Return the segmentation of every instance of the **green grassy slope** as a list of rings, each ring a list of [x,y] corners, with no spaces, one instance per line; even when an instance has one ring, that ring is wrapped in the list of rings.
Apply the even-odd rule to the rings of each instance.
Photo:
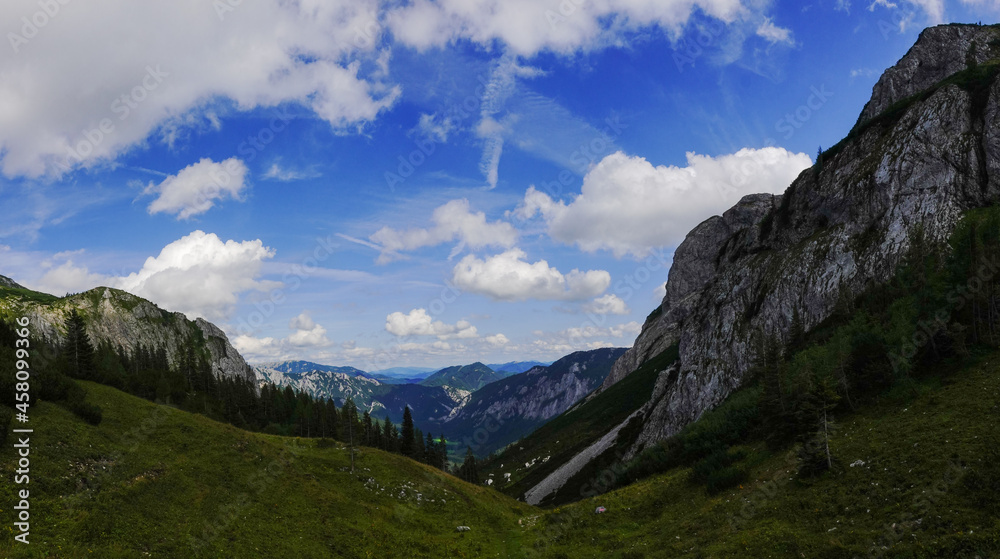
[[[634,411],[647,402],[651,395],[658,375],[677,359],[677,347],[673,346],[644,364],[640,368],[589,401],[582,401],[544,425],[520,441],[512,444],[501,453],[486,463],[483,468],[484,475],[493,474],[495,479],[502,482],[504,473],[512,473],[510,483],[497,486],[505,493],[519,499],[528,490],[625,419]]]
[[[29,546],[15,542],[10,521],[0,545],[0,557],[460,557],[509,556],[521,545],[518,521],[533,510],[485,487],[475,487],[439,471],[398,456],[364,448],[356,454],[356,474],[349,473],[350,454],[337,444],[325,449],[316,439],[295,439],[249,433],[209,419],[151,403],[98,384],[82,383],[89,392],[88,400],[104,408],[104,420],[97,428],[86,424],[62,408],[41,401],[31,408],[31,525]],[[14,492],[14,451],[9,443],[0,451],[2,516],[11,520]],[[455,532],[458,525],[468,525],[473,531],[464,534]]]
[[[939,557],[981,559],[1000,557],[1000,353],[994,353],[976,365],[918,384],[907,397],[883,402],[841,418],[831,449],[840,465],[818,478],[797,478],[794,451],[774,455],[752,467],[751,483],[710,497],[703,487],[688,482],[689,468],[675,469],[612,492],[557,509],[539,517],[527,536],[540,557],[759,558],[827,558],[876,557],[913,559]],[[748,454],[756,456],[766,452],[759,444]],[[596,506],[607,507],[605,514],[593,514]]]

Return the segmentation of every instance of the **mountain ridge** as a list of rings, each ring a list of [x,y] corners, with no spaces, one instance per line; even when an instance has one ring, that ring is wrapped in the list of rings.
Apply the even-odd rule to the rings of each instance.
[[[929,243],[943,243],[964,211],[990,204],[1000,196],[1000,28],[950,25],[926,29],[912,49],[879,80],[857,126],[836,146],[820,154],[815,166],[802,172],[782,195],[749,194],[722,215],[709,218],[694,228],[677,248],[661,306],[651,314],[632,347],[617,362],[596,396],[675,344],[679,344],[679,363],[660,372],[662,387],[641,414],[640,429],[614,444],[625,447],[624,461],[646,446],[671,436],[722,401],[746,380],[746,374],[759,354],[762,337],[773,335],[786,340],[796,315],[805,330],[817,326],[846,299],[891,279],[918,232]],[[937,80],[919,91],[895,86],[898,75],[909,75],[914,84]],[[923,56],[935,56],[926,76],[919,70]],[[968,55],[974,36],[991,38]],[[962,69],[942,78],[940,71],[957,67]]]

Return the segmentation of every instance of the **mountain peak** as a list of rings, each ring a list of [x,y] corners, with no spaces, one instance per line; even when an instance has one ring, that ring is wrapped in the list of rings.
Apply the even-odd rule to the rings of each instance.
[[[11,279],[5,276],[0,275],[0,287],[12,288],[19,289],[26,289]]]
[[[863,109],[858,122],[863,123],[883,112],[895,103],[930,87],[950,76],[969,67],[972,63],[981,64],[1000,57],[1000,25],[947,24],[928,28],[923,31],[914,45],[894,66],[886,70],[874,87],[871,99]]]

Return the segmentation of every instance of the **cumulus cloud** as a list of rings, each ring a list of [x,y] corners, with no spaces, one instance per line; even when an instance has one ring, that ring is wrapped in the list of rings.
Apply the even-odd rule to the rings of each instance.
[[[165,246],[157,257],[148,257],[140,271],[114,280],[114,286],[148,299],[169,310],[182,312],[192,318],[201,316],[209,320],[221,320],[231,316],[242,292],[265,291],[281,286],[277,282],[258,280],[262,262],[274,256],[274,250],[264,246],[261,240],[239,242],[231,240],[224,242],[216,235],[198,230]]]
[[[434,246],[447,242],[457,241],[471,248],[494,247],[504,248],[513,246],[519,236],[516,230],[510,223],[499,221],[487,222],[484,212],[472,213],[467,199],[451,201],[435,209],[431,218],[433,224],[432,228],[417,228],[400,231],[389,227],[384,227],[369,237],[382,250],[378,262],[385,263],[398,258],[401,251],[412,251],[423,247]]]
[[[294,331],[287,339],[288,344],[299,348],[306,347],[321,347],[330,345],[330,341],[326,335],[327,331],[324,327],[314,322],[308,312],[304,311],[289,321],[289,329]]]
[[[255,337],[249,332],[241,332],[231,340],[234,346],[248,360],[278,360],[296,358],[302,358],[302,351],[323,349],[330,346],[334,343],[326,337],[327,331],[322,325],[315,323],[307,311],[304,311],[290,320],[288,328],[293,332],[284,338],[276,338],[272,336],[262,337]]]
[[[567,244],[575,244],[585,251],[611,250],[618,257],[629,255],[642,258],[658,247],[678,245],[692,228],[708,217],[722,213],[747,193],[782,193],[800,172],[813,164],[808,155],[791,153],[782,148],[743,149],[734,154],[715,157],[687,153],[687,167],[654,166],[645,159],[617,152],[606,157],[586,174],[580,195],[568,203],[554,200],[547,194],[531,186],[514,214],[521,219],[529,219],[540,213],[546,222],[550,236]]]
[[[582,300],[597,296],[606,290],[611,280],[609,272],[601,270],[592,270],[584,272],[575,269],[564,275],[557,269],[552,267],[544,260],[531,263],[525,261],[526,253],[516,248],[482,260],[473,255],[466,256],[454,267],[452,281],[457,288],[484,295],[496,300],[509,301],[521,301],[530,299],[545,300]]]
[[[137,4],[128,0],[106,0],[83,9],[63,2],[41,28],[25,24],[35,13],[46,15],[34,0],[3,2],[0,19],[10,51],[0,60],[0,70],[6,78],[0,84],[0,171],[9,176],[59,175],[69,169],[90,166],[109,160],[161,133],[167,142],[192,122],[212,122],[212,105],[220,100],[242,111],[293,103],[303,106],[338,130],[355,130],[395,103],[401,89],[385,81],[386,50],[379,49],[385,35],[381,22],[379,0],[345,0],[286,2],[277,0],[231,3],[196,0],[152,0]],[[94,40],[94,29],[100,29],[101,40]]]
[[[434,336],[442,341],[454,338],[461,339],[469,339],[478,337],[477,329],[467,321],[461,320],[453,325],[447,324],[442,321],[435,321],[424,308],[412,310],[408,313],[396,312],[389,314],[386,318],[385,330],[398,337],[421,336]]]
[[[729,23],[749,12],[739,0],[612,0],[597,2],[560,2],[556,0],[486,0],[448,1],[417,0],[388,12],[387,22],[397,40],[421,50],[441,46],[463,39],[488,47],[498,41],[515,54],[528,57],[544,50],[568,55],[578,50],[592,50],[618,41],[622,33],[655,26],[676,37],[696,10]]]
[[[60,296],[67,293],[74,293],[86,291],[104,285],[108,285],[112,279],[104,275],[90,272],[86,266],[79,266],[74,263],[73,257],[83,251],[65,253],[59,253],[41,263],[41,267],[46,270],[40,278],[31,282],[30,287],[36,290]]]
[[[218,163],[204,157],[199,162],[188,166],[175,175],[171,175],[157,185],[150,183],[143,193],[158,196],[148,207],[149,214],[166,213],[175,215],[179,219],[185,219],[206,212],[214,206],[215,202],[227,198],[239,200],[246,186],[245,179],[248,171],[246,165],[239,158],[231,158]]]
[[[610,314],[617,315],[625,315],[631,312],[624,300],[613,294],[608,294],[597,298],[584,306],[584,311],[587,312],[600,315],[606,315]]]

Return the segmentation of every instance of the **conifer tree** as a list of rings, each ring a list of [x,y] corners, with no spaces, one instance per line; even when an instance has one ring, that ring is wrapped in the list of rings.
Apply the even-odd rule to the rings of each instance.
[[[415,428],[414,433],[414,438],[415,446],[412,458],[418,461],[424,461],[426,447],[424,441],[423,434],[419,428]]]
[[[400,450],[401,454],[408,457],[415,457],[414,425],[411,412],[409,407],[405,405],[401,429]]]
[[[458,473],[460,478],[470,483],[479,484],[479,475],[477,461],[470,447],[467,447],[467,452],[463,463],[460,467]]]
[[[424,447],[424,454],[422,461],[431,466],[438,467],[437,450],[432,434],[429,431],[426,436],[426,441]]]
[[[70,376],[83,379],[94,379],[96,374],[95,369],[95,351],[85,328],[85,322],[75,309],[71,313],[66,323],[67,335],[64,349],[68,362]]]

